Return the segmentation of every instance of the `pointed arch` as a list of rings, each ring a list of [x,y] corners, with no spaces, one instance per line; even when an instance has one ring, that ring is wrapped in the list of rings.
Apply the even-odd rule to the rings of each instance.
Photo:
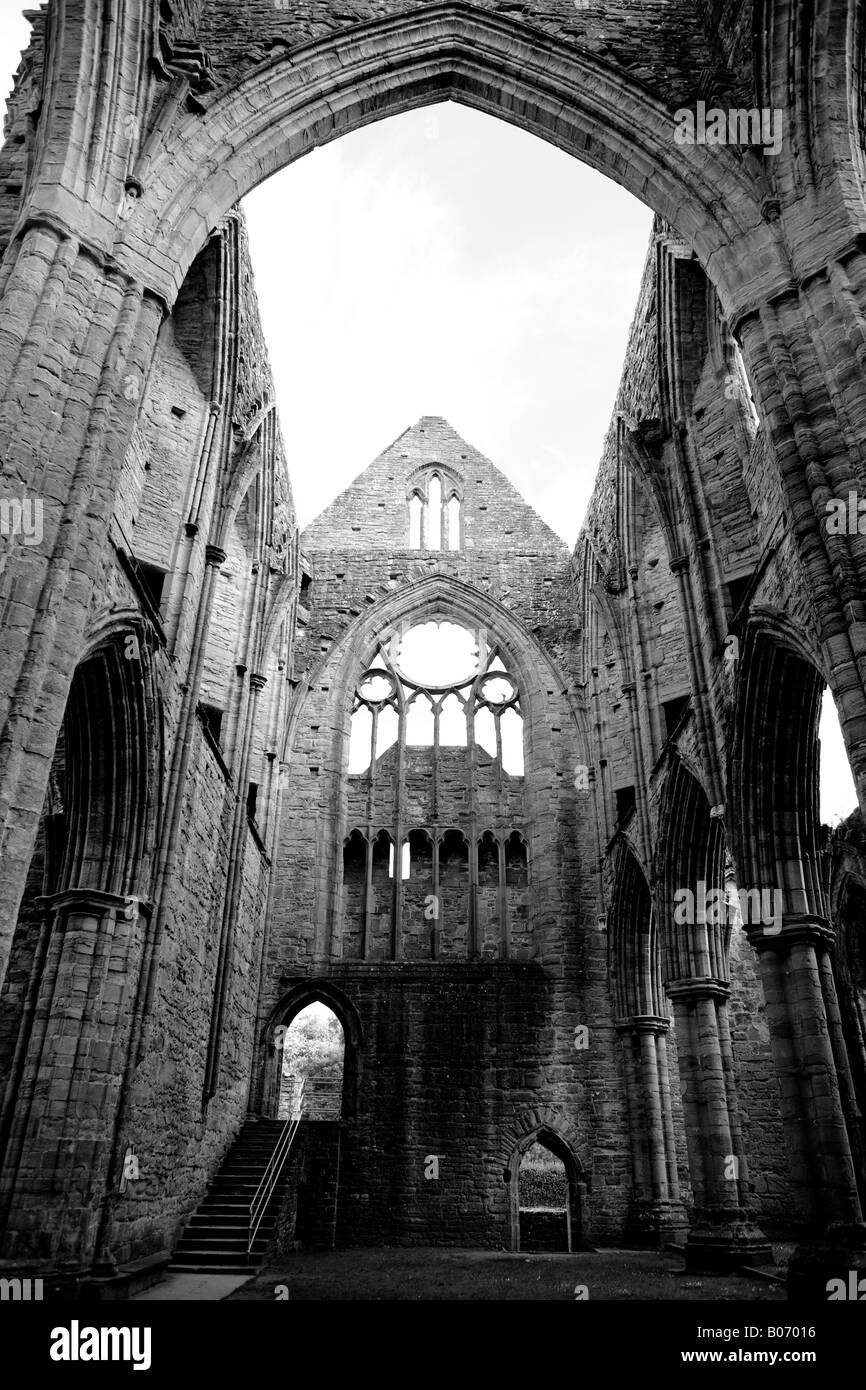
[[[735,694],[734,722],[729,771],[732,838],[740,886],[779,892],[785,916],[807,917],[826,926],[828,909],[821,870],[818,803],[819,748],[818,728],[824,680],[803,642],[794,645],[788,623],[763,611],[750,622],[745,635]]]
[[[671,752],[662,793],[654,867],[657,911],[660,923],[662,974],[665,985],[678,980],[713,979],[726,984],[729,980],[728,960],[731,930],[726,906],[725,837],[720,818],[712,814],[709,800],[699,780],[678,754]],[[679,909],[685,901],[694,901],[697,919],[679,922],[677,918],[686,915]],[[684,900],[679,894],[690,893],[693,899]],[[708,901],[712,910],[705,911]]]
[[[622,1020],[646,1016],[662,1017],[664,1013],[656,923],[649,883],[634,852],[621,834],[617,839],[612,858],[614,879],[609,918],[610,963],[616,1016]]]
[[[279,1100],[281,1076],[282,1048],[277,1045],[277,1028],[287,1028],[298,1014],[312,1003],[322,1003],[336,1016],[342,1027],[345,1043],[343,1072],[342,1119],[355,1118],[360,1084],[364,1036],[360,1017],[354,1004],[336,984],[322,976],[298,982],[282,995],[269,1013],[259,1034],[259,1074],[256,1088],[260,1114],[276,1116]]]
[[[784,275],[772,228],[763,219],[749,174],[731,151],[675,143],[673,112],[595,46],[578,47],[516,17],[448,0],[415,10],[363,22],[296,47],[278,42],[267,57],[192,116],[168,105],[132,173],[142,193],[121,235],[120,256],[136,263],[147,246],[151,265],[160,267],[160,286],[153,286],[170,303],[204,237],[220,215],[265,178],[312,149],[373,120],[447,98],[502,118],[544,139],[615,180],[671,223],[696,249],[702,263],[736,286],[736,270],[724,259],[732,242],[745,242]],[[730,299],[728,284],[720,285],[723,300]]]
[[[547,1107],[540,1107],[520,1118],[505,1138],[503,1157],[503,1179],[508,1188],[508,1248],[515,1252],[520,1250],[519,1170],[524,1155],[537,1142],[556,1156],[564,1164],[568,1186],[569,1221],[572,1251],[585,1248],[589,1240],[590,1217],[588,1205],[589,1176],[579,1157],[579,1142],[577,1132],[558,1112]]]

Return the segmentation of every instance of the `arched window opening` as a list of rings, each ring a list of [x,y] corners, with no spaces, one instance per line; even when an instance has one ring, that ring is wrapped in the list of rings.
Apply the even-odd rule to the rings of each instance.
[[[392,705],[387,705],[380,709],[377,721],[376,744],[375,754],[377,761],[397,742],[399,731],[399,720],[397,712]]]
[[[520,1163],[518,1175],[518,1190],[520,1245],[521,1251],[571,1251],[571,1239],[568,1178],[564,1162],[542,1143],[536,1141],[524,1153]]]
[[[514,831],[505,842],[505,856],[506,882],[509,887],[524,888],[528,885],[528,870],[526,846],[519,833]]]
[[[469,894],[468,853],[469,846],[464,835],[455,828],[445,833],[439,848],[440,928],[441,949],[444,957],[451,955],[466,956],[468,949]]]
[[[498,846],[492,831],[486,831],[479,841],[478,848],[478,859],[479,887],[484,889],[489,888],[498,888],[499,878],[499,859]]]
[[[365,906],[367,855],[367,843],[360,831],[355,829],[345,842],[343,852],[343,915],[344,925],[342,951],[344,958],[354,959],[362,957]]]
[[[368,908],[369,933],[368,954],[371,958],[387,958],[390,954],[394,890],[393,869],[393,840],[387,831],[381,830],[373,840],[370,889]]]
[[[434,846],[430,835],[425,830],[411,830],[408,839],[408,871],[403,891],[403,922],[406,953],[409,958],[430,959],[437,955],[436,934],[438,930],[438,904],[434,896],[433,858]]]
[[[425,550],[440,550],[442,545],[442,485],[438,474],[434,474],[430,480],[428,488],[425,535]]]
[[[439,727],[439,741],[440,747],[467,747],[467,724],[466,709],[456,693],[451,693],[443,700],[440,708]]]
[[[304,1008],[294,1017],[284,1037],[278,1118],[283,1119],[301,1112],[306,1121],[337,1120],[341,1118],[345,1040],[342,1024],[330,1008],[318,1001]]]
[[[459,550],[461,545],[461,533],[460,502],[455,493],[449,499],[447,505],[447,523],[448,545],[449,552]]]
[[[524,773],[523,719],[512,706],[505,710],[500,717],[500,732],[502,769],[511,776],[522,777]]]
[[[356,691],[350,740],[349,774],[363,773],[399,741],[404,746],[432,748],[437,744],[435,722],[438,716],[438,748],[468,748],[470,720],[474,725],[474,740],[511,777],[524,777],[523,721],[517,680],[510,674],[501,654],[490,646],[485,627],[472,630],[449,620],[433,618],[409,627],[391,641],[389,650],[380,647],[360,678]]]
[[[458,485],[450,478],[442,476],[437,467],[433,467],[412,485],[412,490],[407,496],[409,523],[409,549],[446,550],[455,551],[461,548],[462,504]]]
[[[423,501],[419,493],[414,492],[409,501],[409,549],[421,549]]]
[[[389,631],[358,675],[349,745],[349,773],[363,772],[365,780],[348,787],[350,824],[365,828],[372,813],[381,828],[368,849],[361,911],[361,848],[347,841],[344,856],[344,940],[333,947],[335,955],[348,959],[534,958],[537,948],[531,931],[526,846],[520,835],[510,841],[507,862],[501,826],[523,825],[522,792],[514,780],[523,776],[523,724],[520,685],[506,654],[482,625],[472,628],[435,615]],[[475,829],[479,853],[470,852],[470,820],[473,808],[484,817]]]
[[[820,818],[822,823],[834,827],[844,821],[858,805],[856,789],[832,691],[828,687],[823,694],[818,736],[820,745],[819,774],[820,804]]]
[[[484,707],[476,712],[474,726],[474,736],[476,745],[485,750],[493,758],[497,758],[497,739],[495,718],[490,708]]]
[[[401,848],[401,879],[405,880],[409,877],[410,865],[410,847],[408,841],[404,841]],[[394,879],[395,859],[395,845],[392,843],[389,850],[389,860],[388,875],[390,879]]]
[[[506,839],[504,847],[505,873],[505,890],[512,954],[519,959],[530,959],[534,954],[529,908],[529,884],[527,846],[519,833],[515,831]]]
[[[361,704],[352,713],[351,724],[348,769],[349,775],[357,775],[364,772],[370,767],[373,718],[371,709],[366,705]]]
[[[411,701],[407,710],[406,727],[406,744],[421,747],[432,747],[434,743],[434,721],[433,704],[429,697],[423,694],[417,694]]]
[[[487,830],[478,842],[478,909],[482,956],[495,959],[500,955],[501,923],[501,909],[499,859],[499,847],[493,833]]]

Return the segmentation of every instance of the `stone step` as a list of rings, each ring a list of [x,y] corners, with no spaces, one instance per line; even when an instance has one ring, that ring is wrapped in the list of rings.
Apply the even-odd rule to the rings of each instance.
[[[245,1248],[221,1250],[189,1246],[182,1249],[179,1246],[175,1259],[185,1263],[202,1267],[219,1268],[232,1265],[248,1268],[253,1264],[262,1264],[264,1257],[264,1251],[254,1251],[251,1259],[247,1261],[245,1257]],[[169,1267],[176,1267],[174,1259]]]
[[[276,1225],[275,1215],[262,1215],[251,1256],[247,1254],[250,1212],[250,1205],[258,1193],[276,1144],[285,1129],[283,1121],[246,1125],[227,1154],[199,1206],[190,1218],[177,1245],[169,1268],[176,1271],[219,1270],[226,1272],[249,1272],[260,1265]],[[274,1205],[285,1193],[288,1175],[286,1170],[270,1195],[266,1210],[276,1210]]]
[[[222,1242],[227,1247],[241,1243],[247,1247],[249,1226],[224,1228],[215,1226],[213,1227],[199,1227],[185,1231],[178,1244],[178,1249],[186,1246],[211,1245]],[[256,1237],[256,1243],[268,1242],[273,1230],[259,1228]]]
[[[180,1249],[185,1242],[209,1245],[222,1242],[227,1246],[242,1242],[245,1246],[248,1239],[249,1225],[229,1226],[215,1224],[211,1225],[198,1225],[187,1229],[178,1245]],[[257,1231],[256,1242],[268,1240],[273,1231],[273,1225],[266,1227],[263,1222]]]
[[[206,1198],[200,1205],[195,1214],[202,1213],[210,1216],[219,1215],[234,1216],[242,1220],[247,1219],[249,1212],[249,1203],[233,1202],[229,1199],[223,1200],[212,1198]]]
[[[201,1225],[219,1225],[227,1227],[244,1226],[249,1225],[249,1213],[245,1208],[238,1211],[224,1211],[199,1208],[190,1219],[189,1228],[193,1228]],[[263,1217],[262,1225],[271,1225],[275,1224],[275,1217]]]

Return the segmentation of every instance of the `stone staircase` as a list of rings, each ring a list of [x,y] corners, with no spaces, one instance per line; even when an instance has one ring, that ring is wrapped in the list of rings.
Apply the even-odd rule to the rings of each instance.
[[[285,1125],[285,1121],[247,1120],[228,1152],[205,1197],[191,1218],[174,1252],[168,1272],[253,1273],[263,1262],[264,1254],[273,1231],[280,1199],[284,1195],[292,1157],[290,1153],[260,1224],[252,1250],[247,1254],[250,1206]]]

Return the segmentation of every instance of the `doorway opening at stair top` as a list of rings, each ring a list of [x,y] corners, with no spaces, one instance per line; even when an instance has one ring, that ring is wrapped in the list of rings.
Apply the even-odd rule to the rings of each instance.
[[[337,1120],[341,1119],[345,1044],[343,1028],[336,1014],[322,1002],[316,1000],[298,1012],[288,1027],[283,1046],[279,1112],[281,1120],[297,1113],[302,1088],[301,1112],[305,1121]]]
[[[520,1241],[520,1251],[572,1251],[568,1177],[564,1162],[541,1142],[536,1141],[523,1153],[518,1174]]]

